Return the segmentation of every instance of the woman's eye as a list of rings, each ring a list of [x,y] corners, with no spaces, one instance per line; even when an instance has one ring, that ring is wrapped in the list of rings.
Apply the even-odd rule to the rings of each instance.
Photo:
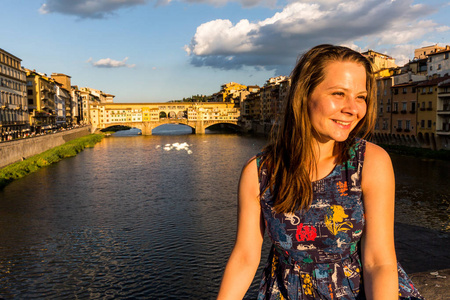
[[[358,96],[358,99],[365,101],[366,101],[367,97],[365,96]]]

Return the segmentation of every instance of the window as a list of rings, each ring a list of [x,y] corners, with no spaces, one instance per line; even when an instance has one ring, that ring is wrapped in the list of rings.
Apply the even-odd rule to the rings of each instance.
[[[432,62],[432,57],[430,56],[428,61],[431,62]]]
[[[432,101],[429,101],[428,104],[428,108],[430,108],[431,110],[432,106]]]
[[[433,87],[429,87],[429,93],[433,93]]]
[[[407,110],[407,102],[402,102],[402,110],[405,111]]]
[[[383,107],[380,107],[380,113],[383,113]]]
[[[427,123],[429,124],[427,124],[428,126],[426,127],[431,128],[432,124],[432,121],[430,120],[429,119]]]
[[[398,120],[398,124],[397,127],[398,129],[402,129],[402,120]]]
[[[432,66],[430,66],[430,71],[432,71]]]
[[[415,112],[416,108],[416,102],[412,101],[414,102],[411,102],[411,112]]]
[[[421,120],[421,124],[420,122],[421,126],[421,128],[424,128],[425,126],[425,120]]]
[[[386,111],[389,112],[390,112],[390,106],[387,106]]]
[[[426,93],[426,88],[424,88],[426,87],[422,88],[422,93]]]
[[[405,128],[406,130],[410,130],[411,128],[410,124],[411,126],[411,121],[410,120],[406,120],[405,123]]]
[[[438,64],[437,70],[441,70],[441,64]]]
[[[446,52],[444,55],[444,59],[448,59],[449,57],[449,52]]]
[[[397,95],[398,93],[398,89],[396,87],[394,90],[394,94]]]
[[[412,89],[412,93],[416,93],[416,87],[413,87]]]

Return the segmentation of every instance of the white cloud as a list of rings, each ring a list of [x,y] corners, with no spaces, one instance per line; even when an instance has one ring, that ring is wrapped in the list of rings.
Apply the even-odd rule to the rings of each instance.
[[[354,49],[358,48],[357,44],[366,43],[362,47],[376,50],[382,46],[386,48],[392,48],[396,45],[405,45],[412,44],[427,34],[431,32],[448,30],[447,26],[441,26],[430,20],[423,20],[424,14],[434,12],[431,8],[417,4],[413,4],[413,0],[349,0],[344,3],[340,1],[316,0],[304,0],[291,3],[271,17],[255,23],[245,19],[234,24],[229,20],[214,20],[200,25],[191,40],[190,44],[185,46],[185,50],[190,57],[193,65],[228,69],[239,68],[243,66],[262,67],[268,69],[277,69],[284,65],[291,65],[299,53],[317,44],[326,43],[349,45]],[[402,61],[405,55],[402,51]],[[409,56],[414,54],[410,51]]]
[[[94,63],[91,57],[87,62],[91,63],[94,67],[105,68],[115,68],[126,67],[131,68],[135,67],[135,64],[130,64],[132,65],[126,64],[126,62],[128,59],[128,57],[127,57],[121,61],[110,59],[112,58],[107,58],[101,59],[95,62]]]

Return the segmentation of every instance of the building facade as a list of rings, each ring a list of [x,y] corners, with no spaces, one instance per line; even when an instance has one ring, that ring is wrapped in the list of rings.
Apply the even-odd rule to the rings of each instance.
[[[27,73],[27,91],[30,125],[33,132],[40,133],[57,128],[56,123],[56,118],[57,118],[55,97],[56,95],[56,82],[51,78],[42,73],[26,69]]]
[[[0,140],[4,141],[22,137],[28,134],[29,130],[28,111],[28,106],[26,92],[26,73],[21,64],[21,59],[2,49],[0,49],[0,135],[1,133]]]
[[[428,75],[436,75],[441,76],[450,75],[450,46],[446,46],[444,49],[428,55],[428,63],[427,61],[428,69]]]

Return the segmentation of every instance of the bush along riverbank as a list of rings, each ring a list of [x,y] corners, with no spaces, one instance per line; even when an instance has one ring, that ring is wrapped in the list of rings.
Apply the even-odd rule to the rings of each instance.
[[[35,155],[24,160],[7,166],[0,170],[0,189],[2,189],[11,182],[38,170],[43,167],[53,164],[65,158],[75,156],[85,148],[93,147],[94,145],[102,140],[104,136],[103,134],[90,134],[73,140],[39,154]]]
[[[430,159],[434,159],[450,161],[450,150],[435,150],[420,148],[406,146],[398,145],[377,144],[386,150],[387,152],[392,153],[403,155],[412,156],[419,158]]]

